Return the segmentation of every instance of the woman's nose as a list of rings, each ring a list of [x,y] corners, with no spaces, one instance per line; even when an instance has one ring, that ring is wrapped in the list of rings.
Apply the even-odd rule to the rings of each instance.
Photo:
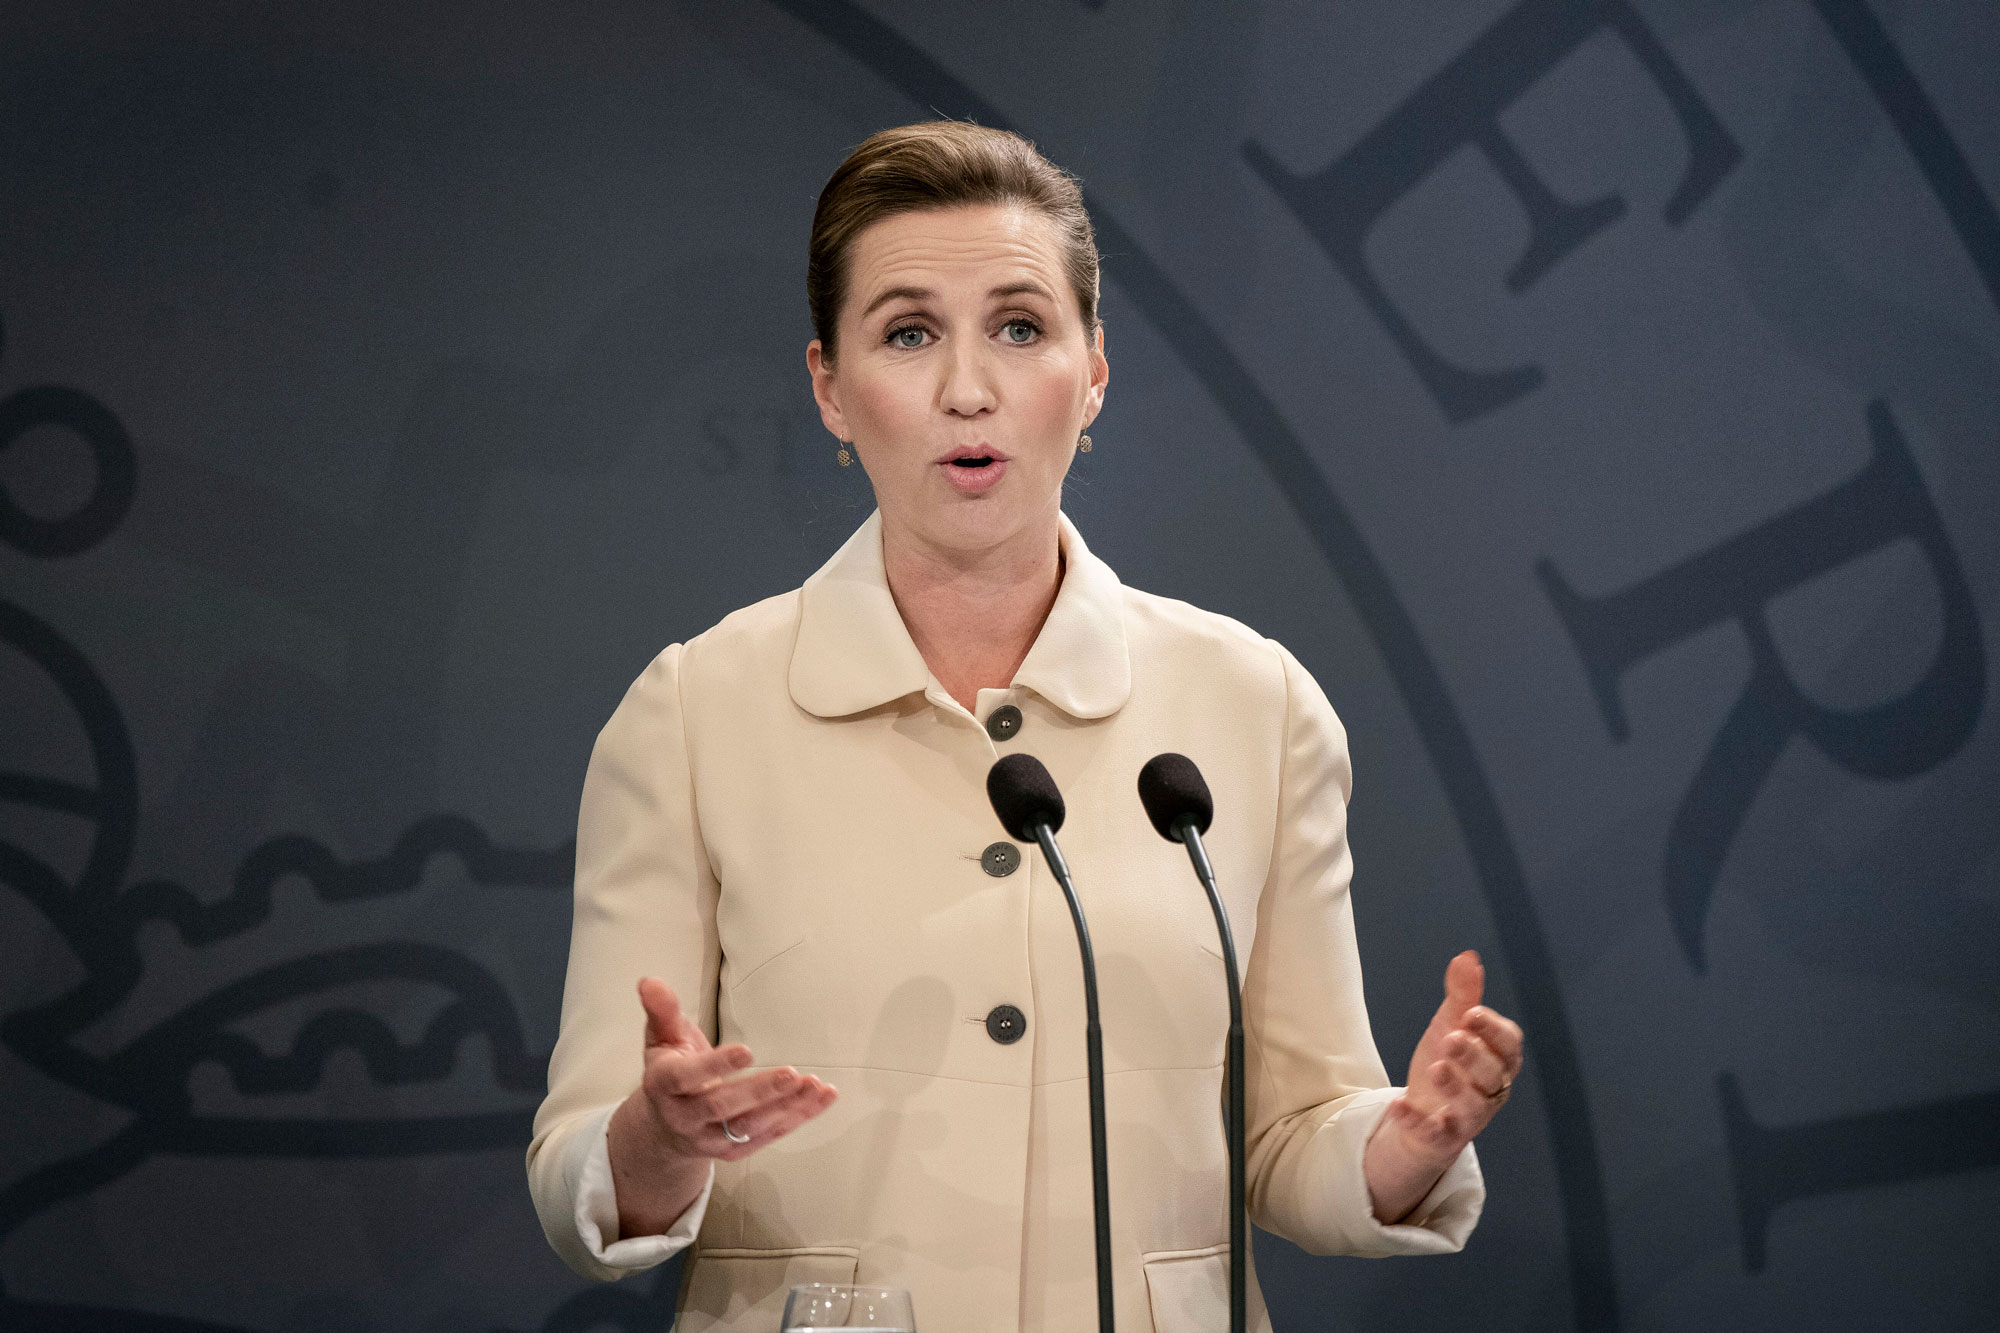
[[[939,389],[939,405],[944,410],[960,416],[975,416],[998,405],[992,379],[980,348],[976,344],[960,343],[944,360],[944,377]]]

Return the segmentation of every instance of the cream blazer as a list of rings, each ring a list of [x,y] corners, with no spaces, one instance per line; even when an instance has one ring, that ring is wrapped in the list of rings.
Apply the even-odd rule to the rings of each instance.
[[[1360,1165],[1364,1140],[1392,1096],[1367,1023],[1349,900],[1346,733],[1316,682],[1286,650],[1229,619],[1125,587],[1062,518],[1065,575],[1051,612],[1010,688],[982,690],[970,714],[928,673],[886,586],[877,513],[801,589],[754,604],[654,659],[597,738],[581,797],[571,946],[559,1035],[527,1160],[533,1196],[551,1244],[579,1272],[604,1279],[656,1263],[691,1238],[676,1328],[775,1331],[789,1284],[848,1280],[908,1287],[927,1333],[1095,1328],[1095,1282],[1081,975],[1074,931],[1061,893],[1030,846],[1009,874],[983,782],[997,757],[1023,751],[1044,761],[1068,801],[1061,839],[1088,919],[1101,977],[1117,1323],[1131,1333],[1226,1329],[1228,1238],[1222,1080],[1227,1005],[1213,918],[1182,849],[1154,833],[1135,794],[1141,764],[1163,750],[1198,762],[1218,803],[1208,840],[1244,968],[1249,1209],[1256,1223],[1314,1252],[1371,1255],[1460,1249],[1485,1197],[1470,1147],[1403,1226],[1374,1222]],[[645,974],[665,978],[711,1038],[828,1079],[841,1096],[822,1116],[744,1161],[715,1166],[709,1188],[668,1237],[619,1237],[603,1136],[610,1112],[639,1082],[644,1021],[633,988]],[[1025,1035],[1002,1043],[986,1020],[1001,1005],[1025,1014]],[[983,722],[1003,704],[1020,710],[1019,730],[997,741]],[[1252,1278],[1252,1328],[1270,1327]]]

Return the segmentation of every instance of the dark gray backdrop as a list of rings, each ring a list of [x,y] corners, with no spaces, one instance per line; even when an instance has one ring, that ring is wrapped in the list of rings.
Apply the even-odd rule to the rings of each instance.
[[[803,247],[815,194],[846,148],[876,128],[942,113],[1020,128],[1085,180],[1105,253],[1110,398],[1065,503],[1127,582],[1235,615],[1299,652],[1352,731],[1357,910],[1379,1042],[1400,1070],[1454,948],[1475,944],[1532,1051],[1515,1101],[1481,1142],[1492,1200],[1464,1255],[1388,1262],[1315,1259],[1261,1236],[1258,1259],[1280,1330],[1981,1327],[2000,1296],[2000,967],[2000,738],[1985,708],[2000,595],[2000,11],[1982,0],[1541,0],[1347,4],[400,3],[10,6],[0,16],[0,1323],[12,1328],[351,1330],[659,1328],[671,1276],[585,1290],[544,1248],[519,1160],[558,1012],[575,799],[593,733],[654,651],[806,576],[868,512],[865,479],[835,466],[804,377]]]

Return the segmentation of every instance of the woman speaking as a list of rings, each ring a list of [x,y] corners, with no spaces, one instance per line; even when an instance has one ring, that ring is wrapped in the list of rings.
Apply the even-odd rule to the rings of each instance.
[[[1478,958],[1460,954],[1402,1088],[1390,1086],[1368,1028],[1350,908],[1345,731],[1315,681],[1285,649],[1226,618],[1124,587],[1060,511],[1063,479],[1107,390],[1094,237],[1075,182],[1014,134],[945,121],[876,133],[848,156],[821,193],[810,238],[808,370],[824,423],[873,484],[878,509],[803,587],[744,609],[650,663],[596,740],[580,807],[573,930],[559,1036],[527,1166],[550,1242],[582,1274],[617,1278],[690,1246],[678,1328],[775,1330],[788,1285],[815,1280],[909,1287],[924,1327],[958,1332],[1094,1328],[1096,1285],[1078,944],[1058,886],[995,822],[984,779],[999,756],[1029,751],[1045,763],[1069,799],[1063,838],[1096,946],[1102,1000],[1117,1319],[1124,1330],[1226,1327],[1229,1226],[1221,1106],[1227,1008],[1212,917],[1179,848],[1155,835],[1134,793],[1140,766],[1162,750],[1193,756],[1219,798],[1208,841],[1244,963],[1249,1208],[1256,1223],[1316,1253],[1442,1252],[1462,1247],[1484,1200],[1471,1142],[1504,1100],[1521,1058],[1520,1029],[1484,1005]],[[1269,1328],[1252,1282],[1251,1327]]]

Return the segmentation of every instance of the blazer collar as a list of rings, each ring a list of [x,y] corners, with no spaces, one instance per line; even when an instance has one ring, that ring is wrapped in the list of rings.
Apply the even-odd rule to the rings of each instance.
[[[799,629],[789,669],[789,689],[796,704],[819,717],[838,717],[860,712],[927,689],[934,679],[905,627],[887,583],[882,547],[880,511],[876,511],[802,587]],[[1049,615],[1013,681],[1078,719],[1101,718],[1118,710],[1130,695],[1131,677],[1122,586],[1111,568],[1092,554],[1066,515],[1058,516],[1065,567],[1063,581]]]

